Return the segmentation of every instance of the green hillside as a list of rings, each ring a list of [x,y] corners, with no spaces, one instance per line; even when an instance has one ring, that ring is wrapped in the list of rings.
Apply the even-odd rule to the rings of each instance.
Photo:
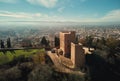
[[[44,52],[46,50],[42,49],[29,49],[27,50],[18,50],[10,51],[6,51],[6,53],[0,52],[0,65],[3,64],[7,63],[13,60],[13,59],[22,55],[25,57],[28,57],[33,55],[39,52]]]

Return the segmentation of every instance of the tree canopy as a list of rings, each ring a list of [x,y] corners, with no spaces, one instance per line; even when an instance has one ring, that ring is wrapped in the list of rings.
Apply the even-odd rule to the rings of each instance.
[[[44,36],[43,36],[41,41],[41,45],[48,46],[49,45],[49,41],[45,39],[47,38]]]

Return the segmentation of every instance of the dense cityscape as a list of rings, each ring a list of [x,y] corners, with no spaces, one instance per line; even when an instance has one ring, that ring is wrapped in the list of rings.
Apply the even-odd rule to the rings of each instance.
[[[90,36],[90,35],[94,37],[94,39],[100,39],[102,37],[106,38],[110,38],[110,37],[114,38],[118,40],[120,40],[120,26],[119,24],[117,25],[112,24],[114,25],[86,25],[77,23],[73,23],[71,26],[71,24],[62,22],[60,26],[59,24],[61,23],[57,22],[56,23],[50,22],[48,22],[47,25],[41,25],[43,24],[42,22],[38,23],[40,22],[36,22],[32,24],[29,24],[31,25],[25,24],[20,22],[21,23],[17,23],[22,25],[20,27],[18,26],[15,27],[16,24],[12,24],[8,23],[8,25],[3,25],[3,27],[1,25],[0,36],[1,38],[0,39],[5,41],[10,37],[12,41],[12,46],[15,47],[22,47],[22,45],[24,42],[28,43],[28,40],[32,45],[33,46],[39,46],[40,44],[40,42],[43,36],[45,36],[50,43],[52,46],[52,44],[54,41],[54,37],[56,36],[58,37],[59,32],[62,31],[76,31],[77,35],[79,39],[83,39],[87,37],[85,36]],[[6,28],[5,30],[4,28],[5,26]],[[22,26],[26,25],[25,26],[25,27]],[[13,29],[12,27],[13,25]],[[36,24],[38,25],[35,25]]]

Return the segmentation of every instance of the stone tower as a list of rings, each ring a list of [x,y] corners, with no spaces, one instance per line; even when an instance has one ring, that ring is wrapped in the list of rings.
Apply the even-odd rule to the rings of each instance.
[[[82,46],[82,44],[78,43],[80,44],[71,43],[71,60],[75,68],[76,67],[84,67],[85,63],[85,57],[84,50]]]
[[[70,58],[71,46],[71,42],[75,42],[75,31],[69,31],[71,32],[67,31],[63,31],[65,32],[60,32],[60,49],[64,50],[63,51],[63,56],[68,57]]]

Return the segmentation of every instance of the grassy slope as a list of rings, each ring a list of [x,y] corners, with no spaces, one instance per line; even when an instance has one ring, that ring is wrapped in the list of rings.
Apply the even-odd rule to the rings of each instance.
[[[14,52],[7,51],[5,54],[2,52],[0,52],[0,65],[8,62],[12,61],[14,57],[19,57],[17,56],[24,55],[25,57],[29,57],[29,56],[37,53],[38,52],[43,52],[45,50],[43,49],[31,49],[27,50],[14,50]]]

